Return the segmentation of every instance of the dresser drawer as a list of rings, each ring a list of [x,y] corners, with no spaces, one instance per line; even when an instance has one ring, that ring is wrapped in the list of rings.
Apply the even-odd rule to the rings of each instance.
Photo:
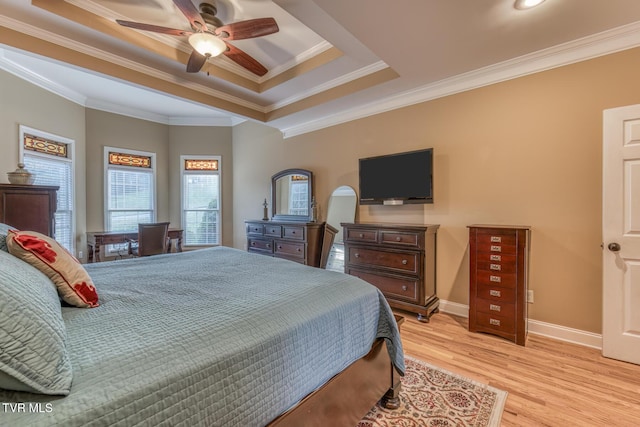
[[[301,226],[296,226],[284,225],[283,230],[282,237],[289,239],[300,240],[305,240],[305,228]]]
[[[490,315],[496,315],[505,316],[510,318],[514,318],[515,314],[515,303],[507,303],[489,300],[477,299],[476,302],[476,309],[480,312],[487,313]]]
[[[492,271],[478,270],[476,273],[478,286],[495,286],[515,288],[517,282],[517,278],[516,274],[497,272]]]
[[[511,264],[515,265],[517,262],[517,256],[510,254],[506,254],[499,252],[492,252],[488,251],[486,252],[477,252],[476,257],[478,263],[500,263],[504,266],[506,264]]]
[[[495,330],[493,331],[509,334],[515,334],[515,318],[502,315],[498,314],[491,314],[478,311],[476,314],[477,326],[484,329]]]
[[[265,224],[264,229],[264,235],[272,237],[281,237],[282,235],[282,226],[278,225]]]
[[[506,262],[492,261],[478,261],[477,265],[478,271],[484,271],[502,273],[515,273],[517,269],[517,266],[515,262],[510,263]]]
[[[274,254],[281,256],[285,256],[288,258],[298,258],[305,259],[305,244],[303,243],[291,242],[277,241],[273,243],[275,244]]]
[[[482,285],[477,287],[476,296],[481,299],[493,301],[501,303],[516,303],[516,288],[505,288],[496,286],[486,285]]]
[[[362,242],[377,243],[378,239],[378,231],[374,229],[352,229],[348,228],[350,229],[346,229],[345,241]]]
[[[493,231],[486,231],[478,232],[477,237],[477,248],[478,252],[485,252],[499,254],[506,254],[513,255],[517,253],[516,240],[516,235],[512,232],[506,232],[503,230],[497,230]]]
[[[382,291],[386,297],[408,301],[408,302],[419,303],[419,291],[420,281],[408,278],[396,277],[392,276],[376,274],[362,270],[349,268],[347,271],[348,274],[358,277],[372,284]]]
[[[258,234],[262,235],[264,232],[264,226],[263,224],[255,223],[247,223],[246,228],[247,226],[247,230],[246,230],[248,234]]]
[[[382,267],[404,272],[415,274],[419,274],[420,260],[420,254],[412,252],[394,252],[357,246],[349,248],[347,256],[349,265],[357,265],[377,267]]]
[[[408,246],[417,248],[421,247],[420,241],[420,237],[418,233],[411,232],[389,231],[380,231],[381,242],[385,244],[395,244],[404,246]]]
[[[248,240],[248,250],[254,252],[269,253],[273,253],[273,241],[270,239],[264,239],[249,237]]]

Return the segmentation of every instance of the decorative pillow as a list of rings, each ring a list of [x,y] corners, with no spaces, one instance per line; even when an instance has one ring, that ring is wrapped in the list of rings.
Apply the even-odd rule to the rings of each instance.
[[[32,231],[18,231],[10,230],[7,240],[7,244],[10,253],[32,265],[49,277],[57,287],[58,293],[63,300],[73,306],[85,308],[95,307],[99,305],[97,292],[91,278],[79,261],[57,242],[53,239],[40,233]]]
[[[6,240],[9,230],[14,229],[14,228],[6,224],[2,223],[0,223],[0,250],[2,250],[6,252],[8,252],[8,248],[6,244]]]
[[[62,318],[60,301],[54,284],[41,272],[7,252],[0,251],[0,349],[0,388],[35,393],[55,395],[69,395],[72,379],[72,367],[66,348],[66,329]]]

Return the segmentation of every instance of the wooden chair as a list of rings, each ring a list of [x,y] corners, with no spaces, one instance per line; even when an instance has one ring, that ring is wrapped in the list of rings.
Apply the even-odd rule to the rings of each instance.
[[[129,255],[138,256],[147,256],[167,253],[169,239],[168,234],[169,222],[161,222],[159,223],[144,223],[138,224],[138,239],[129,241],[128,248]]]

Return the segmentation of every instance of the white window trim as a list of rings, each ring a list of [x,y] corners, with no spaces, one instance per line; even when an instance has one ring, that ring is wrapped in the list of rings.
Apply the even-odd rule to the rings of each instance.
[[[105,146],[103,156],[103,179],[104,183],[103,188],[103,216],[104,230],[108,232],[108,196],[109,192],[108,183],[108,173],[109,169],[135,170],[140,168],[116,165],[109,165],[108,152],[115,152],[143,156],[149,156],[151,159],[152,183],[153,188],[151,192],[152,198],[153,221],[157,222],[157,196],[156,167],[156,153],[128,149],[117,147]]]
[[[206,245],[209,246],[222,246],[223,233],[222,226],[223,222],[222,207],[223,192],[222,177],[222,163],[221,156],[217,155],[180,155],[180,190],[181,194],[180,201],[180,219],[181,227],[184,231],[186,227],[184,215],[185,194],[183,185],[184,179],[184,175],[190,174],[190,172],[185,170],[184,164],[186,159],[205,160],[217,160],[218,164],[218,170],[213,173],[218,173],[219,193],[220,206],[218,210],[219,214],[218,241],[218,245]],[[195,248],[202,245],[191,245],[189,246]]]
[[[75,177],[76,177],[75,146],[75,140],[65,137],[36,129],[20,124],[19,127],[19,159],[22,164],[24,161],[24,135],[28,134],[62,143],[67,144],[68,154],[68,158],[57,158],[57,160],[68,162],[71,164],[71,198],[72,202],[71,219],[72,253],[75,253],[76,247],[76,209],[77,209]],[[29,151],[29,155],[40,156],[38,157],[49,158],[55,157],[41,153]]]

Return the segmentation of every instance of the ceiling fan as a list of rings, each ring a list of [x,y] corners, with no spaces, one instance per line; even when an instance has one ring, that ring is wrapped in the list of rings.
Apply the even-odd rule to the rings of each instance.
[[[136,29],[178,36],[187,36],[189,43],[193,49],[188,61],[186,71],[192,73],[199,72],[208,58],[223,54],[230,59],[251,72],[259,76],[265,75],[268,70],[254,58],[227,41],[234,40],[241,40],[264,36],[278,32],[279,28],[274,18],[264,18],[252,19],[233,23],[226,25],[216,17],[217,10],[214,4],[206,3],[200,4],[200,13],[190,0],[173,0],[173,2],[189,21],[193,31],[180,30],[149,24],[120,20],[115,20],[120,25]]]

